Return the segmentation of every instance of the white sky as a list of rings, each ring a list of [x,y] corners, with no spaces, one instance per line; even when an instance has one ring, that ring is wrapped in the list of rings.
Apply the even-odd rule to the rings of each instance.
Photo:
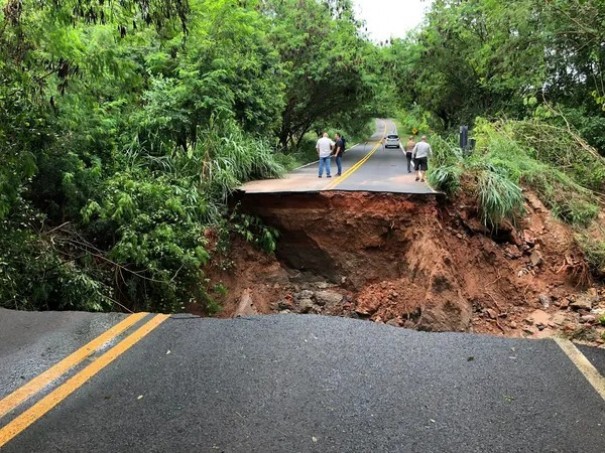
[[[429,9],[432,2],[431,0],[353,0],[356,6],[357,18],[365,20],[367,25],[369,35],[372,40],[377,42],[384,41],[391,37],[401,37],[421,23],[424,17],[425,11]]]

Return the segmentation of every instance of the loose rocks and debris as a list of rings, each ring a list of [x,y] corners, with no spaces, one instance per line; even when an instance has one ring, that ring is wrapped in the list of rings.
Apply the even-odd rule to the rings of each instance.
[[[436,198],[418,198],[412,195],[396,195],[330,192],[317,194],[296,194],[265,196],[260,200],[252,196],[244,200],[244,205],[270,225],[279,229],[280,235],[276,257],[269,257],[241,241],[228,258],[234,265],[227,271],[211,268],[205,270],[212,281],[221,281],[228,290],[221,316],[234,316],[244,290],[250,288],[255,309],[260,313],[309,313],[360,318],[395,326],[436,331],[466,331],[539,338],[560,334],[602,343],[605,329],[600,325],[600,309],[605,313],[605,300],[600,289],[580,287],[586,281],[584,259],[568,227],[552,218],[534,195],[526,192],[528,217],[516,229],[507,224],[496,232],[486,232],[469,203],[451,204]]]

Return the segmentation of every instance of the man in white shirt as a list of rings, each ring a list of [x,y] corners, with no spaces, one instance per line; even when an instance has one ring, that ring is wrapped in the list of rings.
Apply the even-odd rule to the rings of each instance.
[[[417,143],[414,147],[412,152],[416,167],[418,171],[416,181],[425,182],[424,175],[428,168],[428,160],[432,155],[432,149],[430,145],[427,141],[427,136],[422,136],[421,142]]]
[[[319,139],[316,146],[319,158],[319,178],[322,178],[323,174],[324,166],[325,166],[327,178],[331,178],[331,169],[330,167],[332,150],[334,146],[334,142],[328,137],[328,133],[324,131],[322,138]]]

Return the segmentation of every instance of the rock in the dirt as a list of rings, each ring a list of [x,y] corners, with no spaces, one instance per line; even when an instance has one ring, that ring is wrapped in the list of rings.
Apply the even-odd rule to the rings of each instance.
[[[329,283],[325,282],[319,282],[315,284],[315,287],[319,289],[326,289],[332,287],[333,285]]]
[[[536,240],[532,233],[528,230],[524,230],[523,235],[524,242],[530,246],[536,245],[535,244]]]
[[[389,320],[386,324],[390,326],[399,327],[400,325],[400,323],[398,319],[396,318],[392,318],[394,319]]]
[[[566,309],[570,306],[570,302],[569,299],[562,299],[559,303],[559,307],[561,310],[565,310]]]
[[[589,296],[583,296],[572,302],[571,301],[570,307],[576,310],[591,310],[592,308],[592,298]]]
[[[410,320],[406,320],[403,325],[402,327],[406,328],[407,329],[414,329],[416,328],[416,324],[412,321]]]
[[[304,290],[299,293],[295,294],[295,299],[298,300],[312,299],[314,295],[314,292],[310,290]]]
[[[511,321],[509,324],[509,327],[512,329],[517,329],[518,326],[516,322],[515,321]]]
[[[537,250],[533,250],[530,256],[530,261],[533,267],[538,267],[544,262],[542,254]]]
[[[305,314],[311,312],[314,308],[314,304],[312,300],[310,299],[301,299],[298,305],[298,309],[299,313]]]
[[[486,314],[492,319],[497,319],[498,317],[498,313],[493,309],[489,308],[485,310]]]
[[[294,307],[292,301],[285,299],[281,300],[277,303],[278,310],[292,310]]]
[[[258,312],[254,305],[252,298],[252,294],[250,288],[243,291],[239,304],[233,317],[241,317],[257,315]]]
[[[329,306],[336,305],[341,303],[344,297],[343,295],[336,291],[330,290],[325,290],[323,291],[319,291],[315,294],[316,304],[322,306],[327,305]]]
[[[596,316],[594,315],[588,314],[590,315],[584,315],[580,317],[580,323],[594,323],[596,320]]]
[[[507,257],[513,259],[517,259],[521,257],[522,253],[516,245],[509,244],[509,245],[504,248],[504,252]]]
[[[544,309],[545,308],[549,308],[552,302],[552,298],[545,294],[540,294],[538,298]]]
[[[290,310],[286,309],[281,311],[280,310],[280,314],[290,314],[291,312]]]

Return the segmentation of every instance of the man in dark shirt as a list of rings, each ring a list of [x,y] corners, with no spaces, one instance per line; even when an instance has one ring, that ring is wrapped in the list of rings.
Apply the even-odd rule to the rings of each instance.
[[[340,134],[336,132],[335,137],[335,142],[334,151],[335,159],[337,167],[337,176],[341,176],[342,172],[342,157],[345,151],[344,146],[344,142]]]

